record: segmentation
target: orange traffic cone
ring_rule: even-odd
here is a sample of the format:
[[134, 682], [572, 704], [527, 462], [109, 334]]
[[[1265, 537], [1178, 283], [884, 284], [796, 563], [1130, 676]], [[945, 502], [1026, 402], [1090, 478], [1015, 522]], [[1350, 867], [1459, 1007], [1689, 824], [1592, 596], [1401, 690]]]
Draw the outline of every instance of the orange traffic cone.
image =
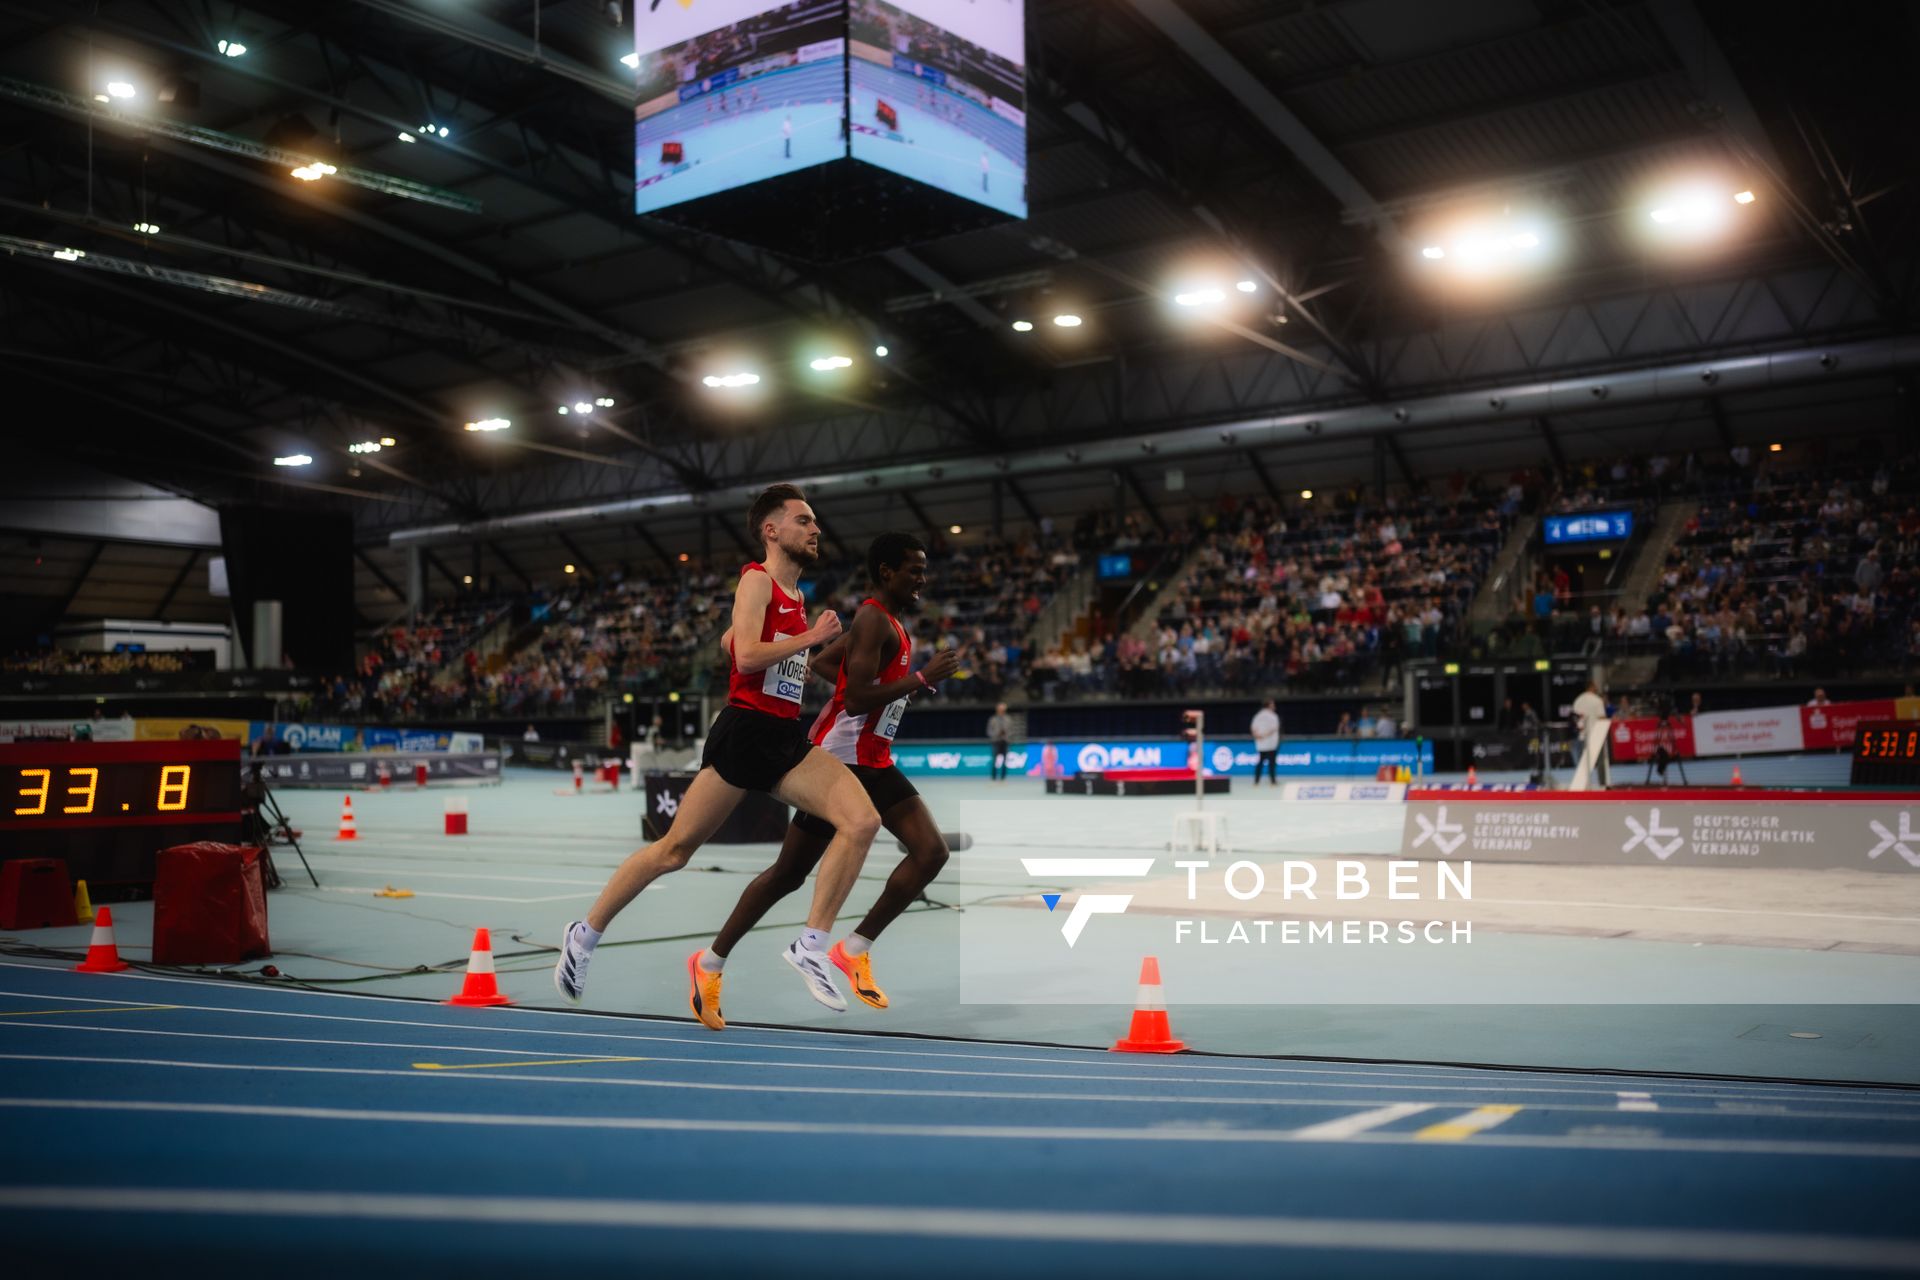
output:
[[1744, 785], [1743, 780], [1739, 766], [1736, 764], [1733, 768], [1731, 779], [1731, 785], [1737, 787]]
[[130, 967], [118, 955], [114, 935], [110, 908], [104, 906], [98, 909], [87, 955], [83, 962], [76, 966], [74, 972], [109, 973], [123, 971]]
[[1162, 991], [1157, 958], [1149, 956], [1143, 960], [1136, 1009], [1132, 1016], [1128, 1034], [1113, 1045], [1111, 1051], [1138, 1053], [1176, 1053], [1186, 1050], [1184, 1042], [1173, 1039]]
[[357, 840], [357, 826], [352, 810], [351, 795], [343, 797], [343, 810], [337, 839], [344, 841]]
[[511, 1004], [511, 1000], [498, 990], [488, 930], [483, 927], [477, 929], [462, 990], [444, 1003], [462, 1006], [490, 1006]]
[[1468, 787], [1477, 787], [1477, 767], [1470, 765], [1467, 777], [1467, 783]]

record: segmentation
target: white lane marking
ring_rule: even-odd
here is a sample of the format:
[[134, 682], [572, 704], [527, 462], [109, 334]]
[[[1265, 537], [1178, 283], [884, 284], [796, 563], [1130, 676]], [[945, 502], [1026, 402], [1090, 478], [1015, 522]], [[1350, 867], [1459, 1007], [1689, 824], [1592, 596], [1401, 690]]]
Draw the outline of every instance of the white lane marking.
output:
[[[1602, 1086], [1614, 1079], [1575, 1072], [1518, 1072], [1412, 1065], [1407, 1068], [1379, 1070], [1215, 1064], [1182, 1057], [1179, 1069], [1286, 1077], [1285, 1082], [1310, 1087], [1390, 1088], [1394, 1086], [1298, 1080], [1301, 1075], [1356, 1077], [1389, 1081], [1441, 1077], [1458, 1091], [1555, 1093], [1573, 1095], [1610, 1092]], [[180, 1010], [482, 1033], [506, 1033], [615, 1041], [714, 1045], [712, 1036], [693, 1037], [554, 1030], [503, 1025], [486, 1026], [417, 1020], [364, 1018], [347, 1015], [175, 1003]], [[1662, 1081], [1662, 1088], [1684, 1095], [1693, 1090], [1716, 1097], [1735, 1092], [1745, 1101], [1820, 1101], [1832, 1104], [1906, 1106], [1920, 1108], [1920, 1098], [1903, 1091], [1874, 1091], [1872, 1086], [1754, 1085], [1744, 1082]], [[1044, 1057], [791, 1043], [774, 1044], [728, 1038], [727, 1047], [855, 1055], [876, 1055], [1114, 1067], [1113, 1060], [1096, 1050], [1061, 1048], [1056, 1054], [1085, 1054], [1080, 1058]], [[1147, 1074], [1105, 1077], [1134, 1082], [1252, 1084], [1266, 1081], [1167, 1076], [1141, 1064]], [[1471, 1082], [1517, 1080], [1595, 1080], [1595, 1087], [1555, 1089]], [[127, 1001], [41, 993], [0, 992], [12, 998], [119, 1004]], [[639, 1019], [524, 1008], [516, 1013], [616, 1021], [632, 1027]], [[349, 996], [341, 993], [301, 991], [297, 994], [420, 1006], [418, 1002], [378, 996]], [[116, 978], [141, 978], [158, 982], [205, 987], [206, 983], [121, 973]], [[801, 1032], [823, 1038], [835, 1038], [832, 1032]], [[1046, 1046], [1019, 1045], [1024, 1050], [1046, 1050]], [[1886, 1097], [1859, 1097], [1870, 1092], [1886, 1092]], [[45, 970], [43, 966], [12, 966]]]
[[1333, 1249], [1362, 1252], [1429, 1253], [1869, 1269], [1903, 1272], [1920, 1267], [1920, 1239], [1658, 1228], [1578, 1227], [1489, 1222], [1450, 1223], [1355, 1219], [1062, 1211], [1046, 1209], [964, 1209], [925, 1205], [794, 1204], [487, 1196], [467, 1197], [344, 1191], [262, 1191], [242, 1188], [180, 1189], [75, 1186], [0, 1188], [0, 1210], [496, 1223], [530, 1226], [686, 1230], [724, 1221], [729, 1229], [836, 1236], [862, 1235], [1085, 1242], [1089, 1244]]
[[1616, 1093], [1617, 1109], [1623, 1111], [1656, 1112], [1660, 1110], [1659, 1104], [1652, 1100], [1650, 1093], [1639, 1091], [1621, 1091]]
[[[928, 1095], [922, 1090], [881, 1091], [872, 1089], [654, 1081], [634, 1078], [490, 1073], [485, 1072], [447, 1073], [358, 1068], [198, 1062], [194, 1061], [54, 1055], [0, 1054], [0, 1061], [36, 1061], [199, 1070], [397, 1078], [440, 1081], [467, 1080], [568, 1085], [589, 1085], [731, 1092], [874, 1096], [883, 1092], [924, 1100]], [[1654, 1150], [1667, 1152], [1912, 1159], [1920, 1158], [1920, 1144], [1850, 1143], [1822, 1141], [1671, 1138], [1648, 1133], [1616, 1136], [1594, 1135], [1487, 1137], [1472, 1145], [1581, 1150]], [[945, 1098], [1058, 1102], [1061, 1095], [1049, 1093], [999, 1093], [988, 1091], [951, 1091], [940, 1094]], [[1345, 1141], [1427, 1146], [1416, 1134], [1368, 1132]], [[1205, 1129], [1163, 1130], [1167, 1132], [1231, 1134], [1262, 1131]], [[1032, 1127], [1015, 1125], [993, 1136], [1032, 1136]], [[1268, 1131], [1282, 1136], [1264, 1140], [1299, 1141], [1290, 1130]]]
[[1400, 1119], [1432, 1109], [1435, 1103], [1397, 1103], [1309, 1126], [1295, 1131], [1295, 1137], [1302, 1139], [1337, 1140], [1352, 1137]]
[[[940, 1068], [840, 1062], [822, 1063], [732, 1058], [709, 1055], [673, 1057], [652, 1053], [647, 1061], [717, 1067], [750, 1067], [799, 1071], [878, 1071], [898, 1074], [1134, 1084], [1190, 1084], [1248, 1088], [1262, 1085], [1341, 1090], [1359, 1089], [1451, 1093], [1527, 1093], [1577, 1097], [1606, 1096], [1602, 1090], [1494, 1085], [1426, 1084], [1353, 1084], [1337, 1081], [1301, 1080], [1228, 1080], [1191, 1076], [1100, 1074], [1086, 1071], [1051, 1072]], [[26, 1026], [28, 1030], [63, 1030], [115, 1035], [140, 1035], [253, 1043], [426, 1050], [444, 1053], [468, 1053], [523, 1056], [529, 1049], [478, 1047], [396, 1041], [366, 1041], [303, 1036], [267, 1036], [157, 1028], [49, 1023], [24, 1024], [0, 1020], [0, 1027]], [[1111, 1096], [1094, 1100], [1117, 1101], [1180, 1100], [1159, 1095], [1139, 1098]], [[1205, 1101], [1266, 1106], [1263, 1098], [1219, 1099]], [[622, 1054], [580, 1054], [585, 1057], [633, 1060]], [[446, 1024], [397, 1023], [387, 1025], [426, 1026], [448, 1031]], [[676, 1040], [655, 1043], [700, 1043]], [[756, 1046], [728, 1044], [727, 1048]]]

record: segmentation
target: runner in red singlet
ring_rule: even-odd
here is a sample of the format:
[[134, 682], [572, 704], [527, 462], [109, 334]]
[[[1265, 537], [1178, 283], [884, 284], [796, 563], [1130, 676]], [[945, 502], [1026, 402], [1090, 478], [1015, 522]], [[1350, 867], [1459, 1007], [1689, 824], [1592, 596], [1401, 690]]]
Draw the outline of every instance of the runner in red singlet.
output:
[[[847, 636], [832, 647], [845, 651], [833, 699], [814, 724], [812, 740], [849, 766], [879, 812], [883, 825], [906, 845], [907, 854], [891, 874], [878, 900], [857, 928], [832, 948], [828, 958], [849, 977], [857, 997], [874, 1008], [887, 1008], [888, 999], [872, 978], [869, 948], [891, 922], [925, 890], [945, 864], [950, 853], [934, 819], [909, 779], [893, 764], [892, 743], [910, 698], [957, 671], [963, 658], [960, 649], [941, 650], [918, 674], [912, 670], [911, 639], [898, 617], [917, 609], [926, 578], [926, 552], [918, 540], [905, 533], [888, 533], [875, 540], [868, 552], [868, 571], [876, 593], [859, 607]], [[706, 954], [724, 958], [778, 901], [799, 888], [836, 836], [834, 825], [803, 811], [795, 816], [776, 863], [753, 880]]]
[[[709, 731], [702, 767], [682, 798], [666, 836], [627, 858], [611, 877], [585, 920], [568, 925], [554, 974], [555, 986], [566, 1000], [579, 1001], [594, 948], [617, 914], [655, 878], [681, 868], [730, 815], [746, 791], [765, 791], [803, 811], [830, 817], [836, 833], [822, 859], [807, 927], [784, 954], [817, 1001], [840, 1012], [847, 1006], [831, 977], [826, 949], [830, 929], [858, 874], [880, 821], [872, 802], [843, 763], [808, 742], [798, 720], [810, 648], [834, 639], [842, 628], [830, 609], [809, 627], [798, 587], [800, 572], [819, 560], [819, 524], [799, 488], [782, 484], [763, 491], [749, 512], [748, 527], [765, 548], [764, 560], [744, 566], [735, 594], [727, 702]], [[704, 1026], [724, 1028], [718, 1005], [722, 957], [689, 957], [690, 1006]]]

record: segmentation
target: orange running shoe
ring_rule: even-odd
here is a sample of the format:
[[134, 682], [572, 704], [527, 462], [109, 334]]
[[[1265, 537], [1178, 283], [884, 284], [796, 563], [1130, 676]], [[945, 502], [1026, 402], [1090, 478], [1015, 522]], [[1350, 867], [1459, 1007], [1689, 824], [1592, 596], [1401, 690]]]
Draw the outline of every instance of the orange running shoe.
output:
[[689, 1006], [701, 1023], [712, 1031], [723, 1031], [726, 1025], [721, 1013], [720, 999], [723, 974], [716, 972], [711, 973], [701, 969], [698, 962], [705, 951], [695, 951], [687, 961], [690, 984]]
[[856, 956], [851, 956], [845, 951], [843, 943], [837, 941], [829, 951], [828, 959], [849, 978], [855, 995], [865, 1004], [878, 1009], [888, 1008], [888, 999], [873, 980], [869, 953], [864, 952]]

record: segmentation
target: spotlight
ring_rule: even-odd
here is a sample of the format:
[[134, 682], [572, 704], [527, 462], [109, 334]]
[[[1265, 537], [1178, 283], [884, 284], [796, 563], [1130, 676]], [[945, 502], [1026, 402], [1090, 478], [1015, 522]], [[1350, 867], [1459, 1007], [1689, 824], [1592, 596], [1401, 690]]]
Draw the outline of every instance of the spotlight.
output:
[[124, 81], [115, 81], [107, 84], [106, 91], [111, 98], [130, 99], [134, 97], [136, 92], [133, 85]]
[[1744, 190], [1736, 193], [1733, 197], [1735, 202], [1744, 205], [1753, 203], [1756, 198], [1754, 193], [1750, 190]]
[[133, 228], [136, 232], [152, 235], [158, 234], [161, 230], [158, 225], [143, 221], [135, 224]]
[[272, 464], [279, 467], [303, 467], [311, 464], [313, 460], [311, 456], [303, 453], [275, 457]]
[[569, 415], [571, 411], [569, 407], [565, 405], [557, 406], [557, 413], [561, 416], [565, 416]]
[[598, 397], [594, 402], [596, 406], [604, 408], [614, 407], [616, 403], [615, 399], [611, 397]]
[[387, 448], [395, 447], [397, 442], [395, 438], [383, 436], [379, 439], [379, 443], [382, 447]]
[[681, 563], [687, 563], [690, 558], [688, 553], [684, 552], [678, 554], [678, 561]]
[[703, 384], [709, 387], [735, 389], [755, 385], [760, 382], [760, 376], [752, 373], [738, 373], [722, 376], [708, 375], [703, 378]]
[[949, 533], [953, 535], [960, 535], [963, 531], [963, 527], [959, 524], [953, 524], [949, 526]]
[[397, 133], [398, 140], [404, 143], [415, 143], [417, 139], [414, 134], [404, 130]]
[[1440, 260], [1446, 258], [1446, 252], [1444, 248], [1438, 245], [1430, 245], [1423, 248], [1421, 252], [1423, 257], [1429, 260]]
[[1300, 492], [1300, 496], [1302, 500], [1312, 500], [1314, 496], [1313, 490], [1309, 488], [1303, 488]]
[[576, 566], [572, 563], [568, 563], [564, 565], [564, 572], [569, 575], [575, 574], [576, 570]]
[[850, 367], [853, 362], [850, 357], [836, 355], [827, 357], [816, 358], [810, 362], [810, 367], [816, 371], [825, 372]]
[[353, 454], [370, 454], [380, 452], [383, 446], [377, 441], [363, 441], [348, 445], [348, 453]]
[[76, 261], [86, 257], [86, 252], [68, 247], [53, 251], [52, 257], [59, 260], [68, 261]]
[[438, 135], [443, 139], [449, 137], [449, 129], [445, 126], [440, 126], [438, 129]]
[[590, 415], [594, 410], [595, 406], [585, 401], [582, 401], [573, 403], [572, 408], [574, 413], [582, 415]]
[[1081, 317], [1075, 314], [1065, 313], [1057, 315], [1053, 318], [1053, 323], [1057, 326], [1065, 328], [1079, 327], [1083, 323]]
[[337, 167], [324, 161], [314, 160], [307, 165], [296, 168], [290, 171], [292, 176], [304, 181], [315, 181], [323, 177], [337, 172]]
[[889, 354], [889, 349], [885, 344], [875, 346], [874, 351], [875, 356], [879, 358], [886, 358]]
[[247, 46], [240, 41], [223, 39], [217, 42], [217, 50], [229, 58], [236, 58], [244, 55], [247, 51]]
[[507, 419], [494, 417], [464, 424], [464, 429], [469, 432], [481, 433], [502, 431], [508, 429], [511, 425], [511, 421]]
[[1783, 451], [1783, 444], [1776, 442], [1768, 445], [1769, 452], [1776, 453]]
[[639, 62], [639, 56], [637, 52], [629, 52], [621, 57], [619, 60], [622, 64], [632, 69], [637, 69]]
[[1240, 280], [1235, 286], [1238, 291], [1244, 293], [1252, 293], [1256, 291], [1257, 285], [1255, 281], [1251, 280]]
[[463, 575], [462, 581], [464, 585], [471, 586], [473, 583], [473, 579], [472, 575]]
[[1012, 328], [1017, 332], [1029, 332], [1035, 327], [1030, 321], [1024, 320], [1017, 320], [1012, 323]]
[[1662, 224], [1669, 224], [1675, 222], [1680, 214], [1674, 209], [1662, 207], [1649, 211], [1652, 221]]
[[[1174, 299], [1177, 305], [1189, 307], [1219, 303], [1225, 300], [1224, 292], [1216, 288], [1205, 289], [1177, 294]], [[1064, 317], [1056, 317], [1056, 324], [1065, 323]], [[1072, 322], [1076, 324], [1080, 322], [1076, 319]]]

